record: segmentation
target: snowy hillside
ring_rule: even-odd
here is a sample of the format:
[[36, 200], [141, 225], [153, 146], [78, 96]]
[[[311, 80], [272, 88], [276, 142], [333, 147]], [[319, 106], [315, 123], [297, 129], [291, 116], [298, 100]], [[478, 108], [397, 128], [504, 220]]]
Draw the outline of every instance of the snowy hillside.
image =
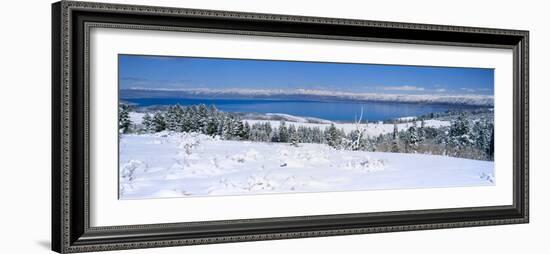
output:
[[[284, 114], [265, 114], [269, 117], [274, 116], [279, 116], [283, 117], [287, 124], [291, 124], [297, 127], [303, 126], [306, 127], [318, 127], [323, 129], [330, 125], [332, 122], [327, 120], [314, 118], [314, 120], [319, 123], [312, 123], [312, 118], [300, 117]], [[394, 125], [392, 124], [376, 123], [364, 124], [366, 130], [365, 134], [370, 137], [375, 137], [381, 134], [387, 134], [392, 132]], [[435, 128], [446, 127], [450, 126], [450, 122], [430, 119], [431, 120], [425, 120], [425, 126]], [[258, 123], [264, 123], [269, 122], [273, 128], [278, 128], [281, 122], [280, 120], [253, 120], [245, 119], [244, 122], [247, 122], [251, 125]], [[339, 129], [343, 129], [346, 134], [356, 129], [356, 125], [353, 123], [334, 123], [335, 127]], [[135, 112], [130, 112], [129, 115], [132, 122], [133, 123], [138, 125], [142, 123], [142, 119], [145, 113]], [[399, 120], [409, 120], [412, 122], [397, 124], [398, 130], [403, 131], [413, 125], [413, 117], [404, 117]], [[416, 121], [417, 125], [420, 126], [420, 121]], [[258, 116], [254, 117], [258, 119]]]
[[324, 144], [301, 144], [297, 147], [284, 143], [272, 143], [222, 140], [201, 134], [164, 132], [149, 134], [122, 134], [120, 141], [120, 199], [129, 199], [217, 195], [234, 195], [268, 193], [312, 192], [441, 187], [494, 185], [493, 162], [428, 155], [336, 150]]
[[[393, 132], [394, 124], [386, 124], [379, 122], [381, 123], [371, 123], [363, 124], [365, 131], [366, 136], [371, 137], [375, 137], [381, 134], [387, 134]], [[450, 126], [450, 121], [430, 120], [425, 120], [425, 126], [428, 127], [438, 128], [443, 127]], [[314, 123], [300, 122], [287, 122], [287, 124], [291, 124], [296, 127], [303, 126], [312, 128], [313, 127], [318, 127], [324, 129], [331, 124]], [[349, 133], [357, 128], [356, 124], [352, 123], [334, 123], [334, 126], [338, 129], [342, 129], [345, 133]], [[273, 128], [278, 128], [281, 122], [279, 121], [255, 120], [243, 120], [251, 125], [257, 123], [262, 123], [269, 122]], [[413, 125], [413, 122], [406, 123], [397, 124], [398, 130], [402, 131], [406, 130]], [[420, 126], [421, 122], [417, 120], [416, 124]]]

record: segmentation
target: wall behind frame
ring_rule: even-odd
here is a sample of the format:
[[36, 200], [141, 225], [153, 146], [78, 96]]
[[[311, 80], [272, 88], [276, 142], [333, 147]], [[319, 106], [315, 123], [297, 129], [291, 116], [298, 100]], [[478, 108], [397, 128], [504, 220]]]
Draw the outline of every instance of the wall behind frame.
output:
[[[548, 9], [543, 1], [480, 1], [470, 0], [443, 2], [434, 0], [362, 1], [342, 0], [338, 1], [288, 0], [268, 1], [224, 0], [117, 0], [108, 2], [134, 4], [163, 5], [167, 6], [300, 15], [354, 18], [361, 19], [518, 29], [530, 30], [531, 70], [530, 74], [531, 92], [530, 116], [531, 144], [531, 224], [522, 225], [485, 227], [316, 238], [242, 243], [112, 252], [111, 253], [209, 253], [334, 253], [344, 250], [360, 253], [367, 251], [374, 253], [510, 253], [515, 252], [538, 253], [547, 248], [545, 230], [550, 224], [550, 205], [546, 196], [550, 191], [548, 166], [550, 159], [545, 152], [550, 140], [546, 127], [550, 122], [545, 111], [550, 105], [547, 99], [550, 95], [550, 79], [546, 74], [550, 64], [550, 33], [545, 25]], [[0, 97], [1, 118], [0, 131], [0, 194], [4, 205], [0, 217], [1, 233], [6, 239], [0, 247], [0, 253], [49, 253], [50, 223], [50, 9], [51, 1], [29, 0], [5, 2], [3, 7], [6, 11], [0, 16], [2, 36], [0, 60], [2, 68], [0, 79], [1, 88]]]

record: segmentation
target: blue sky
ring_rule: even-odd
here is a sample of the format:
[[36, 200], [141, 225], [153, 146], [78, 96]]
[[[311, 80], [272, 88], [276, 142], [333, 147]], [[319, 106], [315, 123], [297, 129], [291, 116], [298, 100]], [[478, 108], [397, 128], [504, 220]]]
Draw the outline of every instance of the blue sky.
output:
[[119, 84], [121, 89], [137, 87], [144, 88], [168, 88], [172, 89], [197, 88], [212, 88], [216, 89], [231, 88], [256, 89], [310, 89], [400, 94], [473, 94], [492, 95], [494, 91], [494, 73], [493, 69], [387, 65], [329, 63], [307, 62], [205, 58], [119, 55]]

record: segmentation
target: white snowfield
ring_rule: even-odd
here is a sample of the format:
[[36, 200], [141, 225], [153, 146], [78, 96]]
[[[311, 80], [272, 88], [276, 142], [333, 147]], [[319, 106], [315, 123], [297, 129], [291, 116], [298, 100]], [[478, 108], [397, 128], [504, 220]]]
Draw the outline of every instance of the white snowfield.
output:
[[[394, 124], [385, 124], [380, 122], [378, 123], [367, 123], [369, 124], [362, 123], [361, 127], [365, 129], [365, 134], [369, 137], [375, 137], [381, 134], [385, 134], [392, 133], [394, 128]], [[302, 126], [309, 127], [318, 127], [323, 130], [331, 124], [316, 123], [298, 122], [284, 122], [288, 126], [292, 124], [296, 127]], [[346, 134], [358, 129], [356, 123], [333, 123], [337, 129], [342, 129]], [[437, 120], [429, 119], [431, 120], [425, 120], [425, 127], [430, 127], [437, 128], [449, 126], [451, 125], [449, 121], [445, 121]], [[261, 123], [270, 122], [271, 127], [276, 127], [278, 128], [281, 122], [280, 121], [266, 120], [243, 120], [251, 125], [257, 123]], [[398, 131], [406, 130], [413, 125], [413, 122], [409, 122], [407, 123], [403, 123], [397, 124]], [[420, 127], [421, 123], [420, 121], [416, 121], [417, 126]]]
[[494, 162], [472, 160], [430, 155], [390, 153], [378, 153], [359, 151], [340, 151], [321, 144], [301, 144], [297, 147], [284, 143], [271, 143], [240, 141], [226, 141], [195, 133], [178, 133], [163, 132], [152, 134], [135, 134], [121, 135], [119, 166], [120, 188], [119, 199], [135, 199], [219, 195], [235, 195], [273, 193], [319, 192], [388, 189], [472, 186], [494, 185]]

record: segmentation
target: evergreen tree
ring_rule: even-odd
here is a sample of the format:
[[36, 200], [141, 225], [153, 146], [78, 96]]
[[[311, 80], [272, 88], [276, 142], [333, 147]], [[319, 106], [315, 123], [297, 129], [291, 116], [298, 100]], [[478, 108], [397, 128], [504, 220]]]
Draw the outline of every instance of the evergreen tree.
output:
[[143, 127], [145, 132], [150, 132], [154, 131], [153, 124], [153, 120], [150, 114], [146, 112], [142, 119], [142, 121]]
[[398, 141], [397, 139], [393, 139], [391, 143], [391, 152], [395, 153], [399, 153], [399, 146]]
[[239, 119], [238, 118], [234, 118], [232, 123], [233, 129], [232, 136], [237, 139], [240, 140], [244, 139], [245, 133], [244, 126], [243, 122]]
[[490, 160], [494, 160], [494, 128], [491, 130], [491, 134], [488, 148], [487, 153], [488, 155]]
[[418, 133], [418, 130], [416, 122], [413, 122], [413, 124], [407, 131], [405, 143], [407, 153], [408, 152], [416, 153], [418, 151], [418, 147], [420, 140]]
[[323, 143], [324, 141], [323, 135], [323, 131], [318, 127], [315, 127], [310, 130], [311, 142], [314, 143]]
[[391, 152], [398, 153], [399, 151], [399, 147], [398, 140], [399, 136], [397, 124], [394, 123], [394, 126], [392, 135]]
[[422, 143], [424, 141], [425, 135], [425, 131], [426, 127], [425, 122], [422, 118], [420, 128], [418, 130], [418, 134], [420, 143]]
[[456, 120], [452, 121], [451, 126], [449, 130], [449, 140], [448, 144], [452, 146], [452, 148], [458, 151], [471, 143], [469, 135], [469, 125], [466, 114], [462, 111], [456, 119]]
[[200, 104], [196, 110], [197, 114], [197, 118], [196, 116], [198, 128], [196, 132], [205, 133], [205, 135], [208, 131], [209, 121], [209, 114], [210, 114], [209, 110], [205, 104]]
[[183, 116], [180, 123], [181, 125], [181, 130], [184, 132], [189, 132], [194, 131], [193, 126], [194, 125], [193, 120], [193, 113], [191, 109], [192, 106], [188, 106], [188, 107], [183, 108]]
[[275, 127], [274, 126], [272, 133], [272, 135], [270, 137], [270, 141], [273, 142], [280, 142], [279, 133], [280, 133], [279, 128]]
[[229, 140], [233, 139], [236, 135], [235, 134], [235, 121], [232, 116], [226, 116], [224, 120], [223, 127], [222, 137], [225, 139]]
[[129, 114], [130, 106], [125, 104], [121, 104], [119, 107], [119, 131], [122, 133], [127, 133], [131, 130], [130, 129], [132, 123], [130, 119]]
[[288, 129], [286, 126], [285, 120], [280, 122], [278, 138], [278, 142], [285, 142], [283, 143], [289, 142], [289, 136]]
[[166, 129], [171, 131], [175, 131], [182, 132], [183, 130], [183, 126], [182, 121], [184, 114], [182, 107], [179, 105], [174, 105], [169, 107], [164, 116], [164, 120], [166, 125]]
[[243, 131], [241, 137], [244, 140], [249, 140], [250, 138], [250, 134], [251, 128], [248, 122], [245, 122], [243, 127]]
[[300, 143], [300, 139], [297, 130], [293, 124], [290, 124], [288, 130], [289, 140], [291, 143], [291, 145], [298, 146], [298, 143]]
[[325, 137], [327, 144], [328, 145], [334, 148], [339, 149], [341, 148], [341, 138], [340, 133], [333, 123], [330, 126], [326, 128], [325, 133]]
[[152, 122], [152, 127], [153, 131], [158, 132], [162, 131], [166, 129], [166, 123], [164, 119], [164, 117], [160, 112], [156, 112], [154, 116]]
[[198, 107], [194, 105], [188, 107], [185, 113], [185, 117], [184, 126], [189, 130], [187, 131], [198, 132], [201, 128], [201, 122], [199, 118]]
[[219, 124], [220, 126], [220, 120], [219, 113], [216, 108], [216, 107], [212, 105], [208, 109], [208, 114], [206, 123], [206, 127], [205, 134], [213, 136], [218, 134]]
[[492, 159], [493, 155], [493, 149], [494, 144], [491, 142], [494, 142], [494, 128], [493, 124], [487, 121], [480, 121], [475, 122], [471, 130], [470, 136], [472, 137], [474, 142], [474, 146], [480, 150], [484, 155], [486, 159]]

